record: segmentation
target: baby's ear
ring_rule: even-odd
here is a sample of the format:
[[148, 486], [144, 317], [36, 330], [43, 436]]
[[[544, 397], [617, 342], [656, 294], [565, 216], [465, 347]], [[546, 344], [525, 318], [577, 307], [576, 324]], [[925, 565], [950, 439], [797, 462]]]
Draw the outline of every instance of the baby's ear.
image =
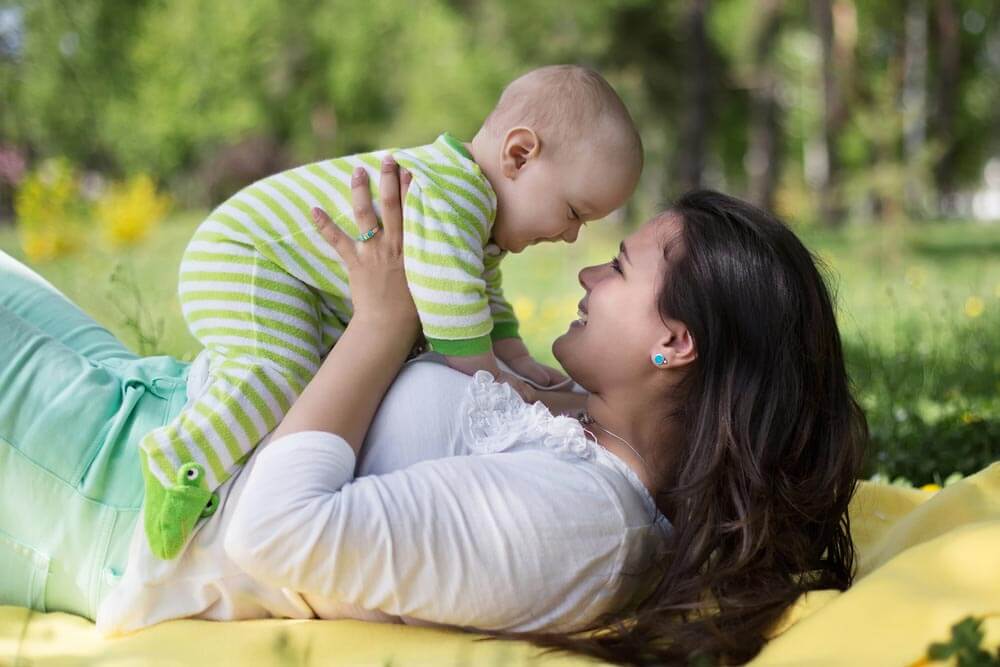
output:
[[532, 159], [538, 156], [541, 150], [541, 146], [538, 136], [531, 128], [520, 126], [510, 129], [506, 134], [502, 145], [501, 164], [501, 169], [504, 176], [512, 180], [516, 179], [521, 169]]

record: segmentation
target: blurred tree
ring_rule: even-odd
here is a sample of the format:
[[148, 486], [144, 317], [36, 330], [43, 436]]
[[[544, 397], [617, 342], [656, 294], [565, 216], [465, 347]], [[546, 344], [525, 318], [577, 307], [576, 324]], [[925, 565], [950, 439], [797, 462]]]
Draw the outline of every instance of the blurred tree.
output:
[[933, 95], [928, 126], [928, 138], [936, 148], [933, 169], [934, 181], [941, 197], [938, 203], [938, 213], [946, 215], [962, 213], [957, 207], [959, 190], [971, 183], [981, 182], [983, 165], [990, 157], [1000, 154], [1000, 66], [1000, 4], [993, 0], [963, 0], [960, 4], [947, 0], [935, 0], [931, 14], [933, 40], [930, 46], [931, 64], [929, 85]]
[[140, 25], [148, 0], [105, 0], [101, 2], [71, 2], [67, 0], [37, 0], [18, 5], [17, 20], [23, 22], [23, 34], [16, 53], [0, 61], [0, 76], [6, 100], [13, 113], [4, 113], [2, 129], [5, 139], [30, 146], [34, 153], [45, 156], [64, 155], [88, 166], [107, 169], [117, 167], [116, 155], [103, 144], [99, 131], [106, 102], [131, 86], [135, 72], [129, 59], [122, 54], [141, 36]]
[[695, 86], [684, 80], [682, 62], [688, 62], [692, 68], [698, 67], [682, 54], [686, 40], [681, 37], [678, 25], [685, 12], [691, 12], [690, 5], [674, 5], [668, 10], [649, 2], [635, 2], [622, 5], [610, 15], [610, 45], [604, 62], [609, 68], [634, 71], [639, 82], [639, 92], [642, 97], [633, 108], [633, 113], [642, 130], [648, 156], [646, 170], [653, 175], [652, 197], [656, 199], [676, 196], [686, 188], [678, 182], [678, 174], [696, 172], [700, 180], [703, 156], [696, 156], [683, 160], [678, 156], [686, 150], [703, 146], [699, 140], [693, 140], [685, 149], [680, 127], [683, 103], [689, 102]]
[[680, 118], [677, 139], [673, 188], [681, 191], [703, 187], [709, 137], [714, 119], [715, 93], [713, 83], [718, 80], [716, 76], [717, 60], [714, 46], [709, 39], [706, 27], [706, 14], [710, 6], [710, 0], [685, 0], [681, 22], [681, 58], [678, 82], [681, 92]]
[[953, 163], [956, 157], [955, 131], [957, 107], [957, 93], [960, 80], [960, 19], [954, 0], [935, 0], [933, 14], [933, 44], [937, 44], [936, 71], [936, 84], [934, 94], [935, 107], [930, 118], [930, 132], [941, 145], [941, 154], [933, 170], [935, 183], [939, 195], [946, 200], [953, 195], [956, 181], [953, 174]]
[[845, 200], [857, 203], [863, 202], [864, 208], [858, 212], [859, 219], [902, 221], [905, 183], [907, 179], [907, 170], [903, 160], [903, 117], [901, 112], [905, 62], [905, 26], [901, 6], [889, 6], [876, 0], [857, 0], [857, 60], [865, 64], [853, 79], [849, 91], [852, 112], [842, 133], [841, 145], [851, 144], [855, 149], [843, 153]]
[[[813, 179], [818, 185], [820, 201], [819, 210], [821, 220], [828, 225], [837, 225], [843, 222], [844, 209], [841, 198], [840, 183], [840, 156], [838, 142], [840, 134], [847, 117], [847, 111], [844, 101], [844, 90], [843, 79], [847, 74], [851, 51], [843, 32], [838, 36], [834, 10], [835, 4], [841, 16], [854, 11], [848, 0], [811, 0], [811, 10], [821, 48], [822, 96], [822, 131], [818, 133], [815, 141], [816, 151]], [[846, 23], [842, 18], [840, 25]]]
[[[296, 14], [294, 6], [275, 0], [261, 0], [251, 3], [229, 0], [206, 3], [195, 0], [176, 0], [151, 6], [143, 17], [142, 38], [127, 55], [143, 75], [129, 92], [109, 101], [103, 135], [130, 171], [150, 166], [159, 174], [173, 176], [192, 169], [219, 149], [251, 136], [288, 140], [289, 128], [282, 123], [286, 117], [274, 108], [279, 104], [298, 105], [296, 95], [283, 95], [281, 74], [288, 57], [282, 29], [285, 16]], [[136, 111], [143, 111], [137, 123]]]
[[901, 101], [901, 109], [903, 125], [903, 161], [908, 166], [904, 191], [904, 200], [907, 211], [911, 217], [926, 217], [928, 184], [922, 164], [926, 161], [928, 43], [928, 14], [926, 0], [907, 0], [904, 11], [904, 44]]
[[[444, 129], [469, 138], [492, 106], [504, 84], [530, 68], [554, 62], [579, 62], [599, 68], [623, 95], [640, 127], [648, 155], [636, 211], [690, 187], [707, 185], [750, 196], [760, 204], [835, 223], [848, 217], [897, 217], [908, 200], [912, 213], [962, 213], [988, 159], [1000, 153], [1000, 7], [996, 0], [910, 0], [890, 4], [874, 0], [751, 1], [747, 0], [596, 0], [561, 5], [544, 0], [371, 0], [361, 4], [338, 0], [35, 0], [0, 6], [0, 144], [33, 161], [64, 154], [85, 168], [111, 172], [148, 172], [169, 181], [182, 203], [209, 188], [218, 193], [281, 165], [370, 148], [425, 142]], [[226, 184], [211, 175], [222, 170], [236, 178]]]
[[777, 41], [785, 14], [784, 0], [763, 0], [758, 4], [751, 59], [752, 72], [750, 86], [749, 148], [747, 153], [746, 168], [748, 175], [748, 196], [756, 205], [772, 210], [781, 170], [783, 153], [782, 136], [782, 110], [780, 95], [782, 84], [775, 57]]

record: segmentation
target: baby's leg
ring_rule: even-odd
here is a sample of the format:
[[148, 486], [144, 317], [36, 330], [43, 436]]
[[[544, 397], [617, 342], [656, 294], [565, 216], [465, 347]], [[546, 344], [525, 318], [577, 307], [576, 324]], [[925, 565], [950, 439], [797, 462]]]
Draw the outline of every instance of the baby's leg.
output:
[[319, 366], [324, 337], [319, 315], [319, 300], [315, 292], [248, 245], [216, 238], [210, 244], [196, 234], [181, 264], [180, 296], [183, 312], [193, 334], [204, 344], [210, 361], [209, 385], [168, 425], [147, 435], [140, 444], [146, 485], [144, 512], [146, 534], [153, 553], [162, 558], [171, 558], [180, 552], [198, 519], [215, 511], [213, 491], [228, 479], [265, 435], [275, 428]]

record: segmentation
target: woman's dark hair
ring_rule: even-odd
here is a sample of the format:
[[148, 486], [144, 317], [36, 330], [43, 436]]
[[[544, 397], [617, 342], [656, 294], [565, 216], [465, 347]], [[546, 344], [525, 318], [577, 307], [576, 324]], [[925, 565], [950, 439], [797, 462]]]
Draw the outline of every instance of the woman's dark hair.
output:
[[745, 663], [760, 651], [785, 611], [804, 592], [816, 589], [846, 589], [853, 581], [855, 556], [848, 513], [868, 439], [867, 421], [851, 393], [831, 297], [813, 258], [793, 232], [771, 214], [738, 199], [712, 191], [695, 191], [681, 197], [664, 215], [678, 219], [682, 233], [664, 249], [665, 269], [658, 295], [660, 317], [684, 321], [695, 341], [699, 356], [682, 383], [679, 412], [664, 418], [681, 420], [685, 437], [656, 503], [673, 521], [666, 559], [655, 565], [664, 575], [639, 607], [603, 617], [586, 630], [608, 630], [588, 635], [516, 634], [543, 647], [568, 650], [623, 664], [686, 664], [700, 657], [710, 663]]

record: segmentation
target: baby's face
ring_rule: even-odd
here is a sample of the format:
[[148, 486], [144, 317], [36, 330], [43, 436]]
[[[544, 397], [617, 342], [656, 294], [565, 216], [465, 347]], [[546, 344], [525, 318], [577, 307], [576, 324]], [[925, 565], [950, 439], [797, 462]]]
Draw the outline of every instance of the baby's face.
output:
[[504, 177], [492, 184], [497, 194], [498, 209], [493, 231], [493, 241], [502, 249], [517, 253], [536, 243], [558, 241], [575, 242], [583, 223], [605, 217], [624, 203], [634, 190], [638, 179], [635, 169], [608, 163], [599, 157], [580, 152], [578, 159], [561, 161], [542, 155], [525, 163], [514, 179]]

